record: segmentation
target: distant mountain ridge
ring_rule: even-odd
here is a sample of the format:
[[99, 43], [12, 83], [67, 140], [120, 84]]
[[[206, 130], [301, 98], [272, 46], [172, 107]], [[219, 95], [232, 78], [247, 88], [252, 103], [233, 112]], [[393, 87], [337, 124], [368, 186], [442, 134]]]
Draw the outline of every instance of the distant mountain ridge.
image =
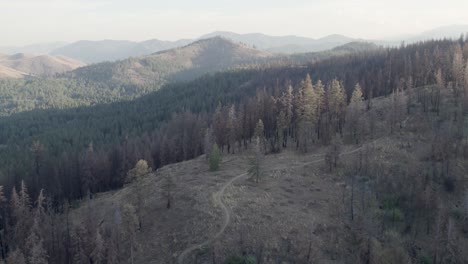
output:
[[5, 53], [9, 54], [24, 53], [61, 55], [79, 60], [89, 64], [110, 61], [114, 61], [151, 54], [157, 52], [185, 46], [198, 40], [207, 39], [219, 36], [231, 39], [235, 42], [240, 42], [255, 48], [272, 53], [289, 54], [308, 53], [329, 50], [351, 42], [371, 42], [380, 45], [393, 46], [398, 45], [402, 42], [411, 43], [424, 40], [447, 38], [457, 38], [463, 33], [468, 33], [468, 25], [452, 25], [438, 28], [414, 35], [381, 40], [372, 40], [358, 39], [336, 34], [329, 35], [318, 39], [291, 35], [287, 36], [272, 36], [260, 33], [254, 33], [242, 34], [226, 31], [217, 31], [207, 34], [195, 39], [184, 39], [173, 41], [166, 41], [154, 39], [139, 42], [124, 40], [105, 40], [95, 41], [83, 40], [68, 44], [61, 42], [39, 44], [22, 47], [0, 47], [0, 53]]
[[38, 56], [21, 53], [13, 55], [6, 55], [0, 54], [0, 78], [21, 78], [27, 76], [52, 76], [58, 73], [63, 73], [86, 65], [79, 61], [62, 56], [40, 55]]
[[441, 27], [426, 31], [416, 36], [411, 37], [408, 41], [412, 42], [414, 41], [418, 41], [432, 39], [443, 39], [441, 38], [457, 39], [463, 34], [467, 37], [468, 31], [468, 25], [451, 25], [447, 26]]
[[51, 54], [56, 55], [62, 55], [80, 60], [89, 63], [97, 63], [107, 61], [113, 61], [125, 59], [127, 58], [150, 54], [156, 52], [186, 45], [193, 41], [190, 40], [164, 41], [154, 39], [141, 42], [137, 42], [122, 40], [83, 41], [79, 41], [59, 48], [52, 51]]
[[74, 78], [85, 79], [97, 82], [109, 82], [119, 84], [132, 84], [143, 85], [147, 84], [160, 85], [170, 80], [187, 80], [192, 79], [207, 73], [225, 70], [240, 65], [254, 62], [271, 56], [272, 54], [267, 52], [258, 50], [222, 37], [216, 37], [209, 39], [202, 39], [185, 46], [138, 57], [134, 57], [115, 62], [106, 62], [95, 64], [80, 68], [70, 73]]
[[40, 43], [29, 45], [17, 47], [12, 46], [8, 47], [0, 47], [0, 53], [8, 54], [11, 55], [21, 53], [40, 55], [48, 54], [54, 50], [64, 46], [68, 44], [69, 43], [63, 42], [53, 42], [49, 43]]
[[285, 54], [297, 53], [314, 52], [328, 50], [350, 42], [357, 41], [357, 39], [350, 38], [345, 36], [336, 34], [317, 39], [295, 36], [271, 36], [259, 33], [239, 34], [231, 32], [221, 31], [217, 31], [200, 37], [200, 39], [209, 38], [216, 36], [220, 36], [229, 38], [235, 41], [244, 43], [266, 51], [277, 53], [287, 53]]

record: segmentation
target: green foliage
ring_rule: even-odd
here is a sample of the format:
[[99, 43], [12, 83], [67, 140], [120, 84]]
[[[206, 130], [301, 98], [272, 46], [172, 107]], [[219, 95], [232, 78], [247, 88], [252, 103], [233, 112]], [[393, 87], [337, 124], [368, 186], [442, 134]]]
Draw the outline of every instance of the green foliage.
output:
[[129, 183], [139, 178], [140, 177], [145, 175], [151, 172], [152, 170], [152, 168], [150, 168], [145, 160], [139, 160], [136, 164], [134, 168], [128, 171], [127, 175], [126, 182]]
[[432, 264], [433, 262], [431, 257], [425, 254], [423, 256], [422, 254], [419, 258], [419, 262], [422, 264]]
[[257, 184], [260, 180], [262, 172], [261, 169], [261, 158], [262, 154], [261, 149], [261, 142], [260, 137], [257, 136], [255, 139], [255, 143], [254, 148], [255, 146], [255, 151], [254, 155], [250, 160], [249, 164], [248, 173], [255, 181]]
[[211, 151], [209, 161], [209, 166], [211, 171], [216, 171], [219, 169], [222, 158], [221, 155], [220, 150], [217, 144], [214, 144]]
[[257, 262], [255, 257], [253, 256], [242, 256], [244, 257], [236, 256], [231, 256], [227, 258], [226, 259], [224, 263], [227, 264], [256, 264]]

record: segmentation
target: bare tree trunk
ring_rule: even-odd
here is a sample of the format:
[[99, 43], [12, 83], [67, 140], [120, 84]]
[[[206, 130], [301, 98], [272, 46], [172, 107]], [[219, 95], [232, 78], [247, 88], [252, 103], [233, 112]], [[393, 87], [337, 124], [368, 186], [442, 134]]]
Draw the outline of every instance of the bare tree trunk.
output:
[[354, 184], [355, 178], [354, 173], [352, 177], [351, 191], [350, 208], [350, 213], [351, 221], [355, 220], [354, 219]]

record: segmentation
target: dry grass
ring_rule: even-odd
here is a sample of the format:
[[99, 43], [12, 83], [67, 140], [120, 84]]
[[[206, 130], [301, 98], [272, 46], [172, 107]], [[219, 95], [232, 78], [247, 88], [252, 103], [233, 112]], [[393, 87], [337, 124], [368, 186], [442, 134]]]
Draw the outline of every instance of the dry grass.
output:
[[[345, 145], [342, 153], [351, 153], [341, 157], [340, 169], [332, 174], [325, 171], [322, 159], [327, 147], [318, 146], [309, 154], [301, 155], [290, 149], [278, 154], [267, 155], [263, 161], [264, 174], [259, 185], [247, 178], [241, 178], [227, 188], [222, 198], [224, 203], [231, 211], [231, 222], [213, 246], [193, 252], [186, 257], [186, 263], [209, 263], [213, 257], [221, 263], [225, 256], [263, 252], [263, 256], [273, 264], [273, 259], [282, 256], [283, 263], [291, 263], [287, 256], [297, 256], [304, 261], [308, 252], [309, 242], [312, 249], [310, 254], [315, 263], [350, 263], [338, 253], [344, 244], [343, 239], [349, 235], [349, 180], [338, 172], [356, 162], [359, 156], [356, 145]], [[138, 191], [144, 194], [141, 218], [142, 228], [137, 234], [139, 249], [136, 253], [136, 263], [174, 263], [178, 255], [184, 250], [211, 238], [220, 230], [224, 216], [213, 195], [229, 180], [248, 171], [249, 151], [239, 154], [226, 156], [219, 172], [209, 172], [207, 163], [204, 157], [164, 167], [154, 174], [146, 176], [121, 190], [100, 194], [93, 200], [96, 222], [111, 221], [115, 208], [126, 203], [136, 204]], [[382, 134], [386, 124], [379, 120], [376, 131], [382, 131], [364, 143], [371, 147], [372, 153], [371, 159], [380, 161], [381, 170], [391, 170], [398, 166], [413, 166], [416, 172], [427, 165], [425, 158], [429, 150], [430, 133], [426, 130], [428, 121], [416, 112], [407, 119], [405, 127], [392, 135]], [[171, 173], [176, 185], [172, 208], [168, 210], [161, 190], [163, 175]], [[385, 104], [389, 98], [381, 98], [374, 101], [377, 116], [385, 114]], [[465, 177], [466, 162], [458, 161], [455, 173]], [[460, 206], [460, 202], [447, 196], [442, 198], [447, 202], [447, 208]], [[418, 245], [428, 249], [431, 241], [429, 236], [426, 242], [423, 238]], [[85, 211], [81, 207], [73, 213], [82, 216]], [[356, 211], [365, 210], [356, 205]], [[466, 239], [457, 242], [466, 244]]]

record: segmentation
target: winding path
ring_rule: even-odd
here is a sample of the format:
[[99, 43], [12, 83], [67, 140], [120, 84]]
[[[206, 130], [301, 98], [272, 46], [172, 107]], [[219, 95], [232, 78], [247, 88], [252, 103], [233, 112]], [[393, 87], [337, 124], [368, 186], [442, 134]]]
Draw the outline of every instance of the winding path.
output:
[[[222, 200], [222, 198], [227, 187], [231, 185], [235, 181], [247, 176], [249, 173], [243, 173], [232, 178], [223, 185], [219, 191], [214, 194], [215, 204], [218, 204], [221, 208], [223, 212], [223, 224], [218, 232], [212, 237], [198, 244], [193, 245], [181, 252], [177, 258], [177, 264], [183, 264], [185, 259], [191, 252], [195, 250], [200, 249], [210, 244], [222, 235], [227, 227], [231, 221], [231, 212]], [[292, 168], [302, 167], [304, 166], [324, 161], [324, 158], [320, 158], [309, 162], [289, 167]], [[357, 152], [361, 150], [364, 146], [364, 145], [346, 152], [339, 154], [342, 156], [352, 154]], [[378, 138], [370, 143], [377, 142]], [[318, 155], [323, 156], [324, 154]]]
[[222, 198], [227, 187], [235, 181], [248, 175], [248, 173], [243, 173], [232, 178], [222, 186], [220, 190], [214, 194], [215, 204], [218, 204], [221, 208], [223, 212], [223, 224], [219, 231], [212, 237], [199, 244], [196, 244], [186, 249], [179, 255], [177, 259], [177, 263], [182, 264], [186, 256], [196, 249], [200, 249], [210, 244], [220, 236], [223, 234], [226, 228], [231, 222], [231, 213], [228, 207], [223, 203]]

